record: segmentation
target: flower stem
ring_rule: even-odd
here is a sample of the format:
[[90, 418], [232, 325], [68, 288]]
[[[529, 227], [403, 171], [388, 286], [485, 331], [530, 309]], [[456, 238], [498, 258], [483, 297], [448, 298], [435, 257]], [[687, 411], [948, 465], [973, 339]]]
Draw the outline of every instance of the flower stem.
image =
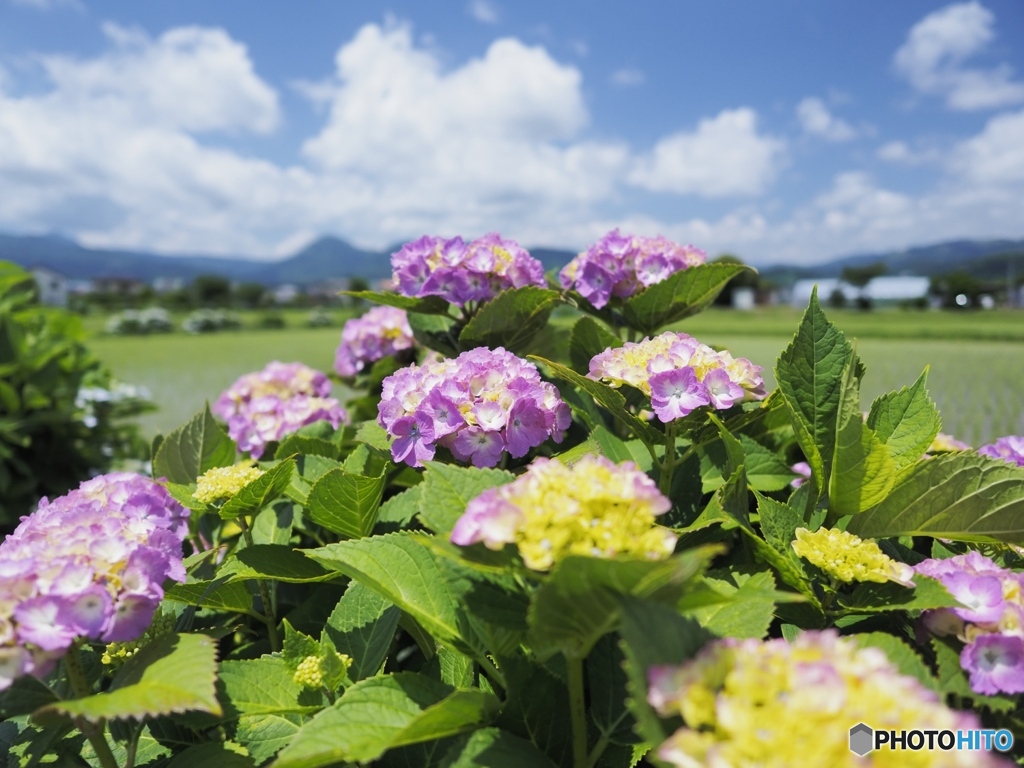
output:
[[667, 497], [670, 493], [672, 482], [672, 478], [676, 463], [676, 426], [674, 422], [667, 422], [665, 430], [665, 453], [663, 462], [661, 468], [661, 475], [659, 485], [659, 490]]
[[[257, 585], [263, 606], [264, 621], [267, 627], [271, 650], [275, 652], [280, 651], [282, 647], [273, 606], [266, 583], [261, 579], [256, 579]], [[239, 516], [237, 520], [248, 547], [253, 547], [254, 545], [250, 529], [243, 516]]]
[[[92, 746], [96, 756], [103, 768], [118, 768], [118, 764], [107, 742], [105, 734], [105, 721], [101, 720], [93, 724], [83, 717], [78, 717], [73, 721]], [[79, 644], [77, 640], [70, 648], [64, 658], [64, 664], [70, 684], [76, 698], [84, 698], [92, 694], [83, 668], [79, 651]]]
[[583, 658], [575, 655], [567, 655], [568, 689], [570, 701], [570, 707], [573, 749], [573, 768], [587, 768], [588, 763], [586, 709], [585, 704]]

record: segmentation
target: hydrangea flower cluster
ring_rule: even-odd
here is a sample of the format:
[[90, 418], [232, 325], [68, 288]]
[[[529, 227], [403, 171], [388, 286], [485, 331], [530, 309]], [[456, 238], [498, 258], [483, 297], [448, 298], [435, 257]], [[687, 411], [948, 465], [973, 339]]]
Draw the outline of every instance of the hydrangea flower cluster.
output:
[[663, 280], [675, 273], [706, 262], [705, 252], [691, 245], [681, 246], [661, 236], [649, 237], [622, 234], [615, 228], [572, 260], [559, 274], [559, 282], [566, 290], [574, 288], [596, 308], [604, 308], [612, 297], [625, 299]]
[[261, 477], [266, 472], [259, 468], [251, 460], [240, 462], [230, 467], [218, 467], [210, 469], [197, 479], [197, 487], [192, 496], [206, 505], [222, 499], [229, 499], [239, 493], [245, 486]]
[[664, 718], [681, 714], [685, 724], [656, 749], [658, 758], [674, 766], [821, 766], [993, 766], [1001, 764], [992, 753], [976, 751], [899, 751], [880, 749], [860, 758], [849, 749], [850, 726], [863, 722], [894, 730], [951, 730], [980, 728], [975, 714], [948, 709], [935, 694], [913, 678], [900, 673], [879, 648], [858, 648], [854, 640], [841, 638], [835, 630], [802, 632], [791, 644], [784, 640], [724, 639], [706, 646], [696, 657], [680, 666], [658, 666], [648, 670], [648, 701]]
[[481, 467], [495, 467], [505, 450], [514, 458], [520, 458], [550, 437], [559, 443], [570, 422], [570, 411], [552, 385], [542, 381], [536, 367], [500, 347], [496, 349], [478, 348], [463, 353], [455, 360], [445, 359], [403, 369], [384, 380], [377, 421], [393, 436], [392, 455], [395, 460], [417, 466], [434, 457], [437, 444], [448, 448], [457, 459]]
[[978, 450], [978, 454], [1004, 460], [1017, 466], [1024, 467], [1024, 436], [1006, 436], [998, 439], [993, 443], [982, 446]]
[[603, 457], [587, 455], [570, 468], [556, 460], [537, 458], [525, 473], [509, 484], [489, 489], [470, 502], [450, 535], [452, 542], [464, 547], [481, 541], [490, 549], [501, 549], [506, 544], [516, 544], [525, 565], [534, 570], [547, 570], [568, 554], [607, 558], [620, 554], [660, 560], [673, 552], [677, 537], [668, 529], [655, 524], [655, 517], [669, 510], [672, 505], [651, 479], [631, 462], [618, 465]]
[[942, 453], [967, 450], [970, 450], [971, 446], [963, 442], [958, 440], [951, 435], [939, 432], [934, 439], [927, 451], [928, 454]]
[[135, 640], [149, 625], [164, 594], [162, 586], [166, 579], [185, 581], [182, 544], [187, 532], [187, 511], [173, 499], [163, 487], [141, 475], [114, 473], [91, 479], [72, 492], [51, 501], [42, 498], [37, 512], [26, 518], [0, 546], [0, 690], [24, 674], [46, 675], [77, 637], [113, 642]]
[[504, 290], [532, 285], [542, 287], [546, 286], [543, 265], [514, 241], [503, 238], [495, 232], [467, 243], [460, 237], [449, 239], [427, 236], [406, 244], [392, 256], [393, 279], [402, 295], [413, 297], [438, 296], [453, 304], [462, 307], [471, 302], [486, 302]]
[[383, 358], [395, 356], [414, 348], [415, 341], [404, 310], [386, 306], [372, 308], [363, 316], [346, 321], [341, 337], [341, 342], [336, 352], [335, 369], [339, 376], [354, 377], [369, 365]]
[[243, 375], [222, 393], [212, 408], [213, 413], [226, 421], [230, 437], [237, 443], [239, 449], [257, 459], [263, 454], [267, 443], [278, 440], [305, 425], [325, 419], [335, 428], [348, 421], [348, 414], [336, 399], [330, 397], [331, 384], [325, 374], [300, 363], [284, 363], [274, 360], [261, 371]]
[[965, 643], [960, 659], [962, 668], [969, 673], [971, 687], [975, 692], [988, 695], [1000, 693], [1024, 694], [1024, 575], [1000, 567], [990, 559], [975, 551], [945, 559], [927, 559], [914, 567], [915, 572], [939, 580], [963, 607], [928, 611], [923, 616], [923, 625], [937, 635], [954, 635]]
[[639, 343], [628, 342], [620, 347], [607, 349], [591, 359], [588, 377], [617, 387], [627, 384], [641, 390], [651, 398], [652, 407], [658, 419], [665, 423], [681, 418], [703, 405], [723, 410], [743, 400], [764, 398], [766, 393], [760, 367], [743, 358], [735, 358], [727, 351], [718, 352], [684, 333], [667, 332], [653, 338], [646, 338]]
[[862, 582], [868, 581], [880, 583], [891, 581], [909, 587], [914, 587], [912, 566], [891, 559], [885, 555], [874, 541], [866, 541], [855, 535], [836, 529], [821, 528], [813, 533], [804, 528], [797, 528], [792, 546], [797, 555], [807, 560], [831, 577], [843, 583]]

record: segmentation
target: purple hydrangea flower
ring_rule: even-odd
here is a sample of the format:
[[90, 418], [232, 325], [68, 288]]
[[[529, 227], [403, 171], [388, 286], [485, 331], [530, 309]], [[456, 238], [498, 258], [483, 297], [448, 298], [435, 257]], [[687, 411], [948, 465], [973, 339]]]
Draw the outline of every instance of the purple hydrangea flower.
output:
[[89, 480], [75, 490], [51, 502], [43, 498], [36, 513], [26, 518], [0, 546], [0, 690], [22, 674], [45, 675], [78, 636], [106, 642], [135, 639], [144, 632], [164, 594], [163, 585], [167, 580], [184, 581], [182, 542], [187, 534], [188, 511], [179, 505], [162, 486], [150, 479], [129, 473], [113, 473]]
[[397, 356], [412, 349], [415, 342], [405, 311], [392, 307], [383, 306], [373, 308], [361, 317], [347, 321], [342, 331], [341, 342], [336, 352], [335, 371], [341, 376], [355, 376], [370, 364], [386, 357]]
[[565, 289], [574, 289], [597, 308], [604, 308], [613, 297], [622, 299], [627, 298], [650, 286], [663, 281], [676, 272], [704, 263], [707, 259], [704, 252], [690, 245], [680, 246], [659, 235], [654, 238], [622, 234], [617, 228], [608, 233], [569, 263], [559, 274], [559, 281]]
[[239, 449], [258, 459], [263, 453], [267, 443], [278, 440], [306, 425], [325, 419], [335, 428], [348, 421], [348, 414], [336, 399], [329, 397], [331, 386], [326, 374], [299, 363], [282, 363], [274, 360], [261, 371], [244, 375], [222, 393], [212, 408], [213, 413], [227, 422], [229, 435], [238, 445]]
[[798, 488], [811, 478], [812, 471], [810, 465], [806, 462], [798, 462], [793, 465], [789, 469], [798, 476], [789, 485], [794, 489]]
[[393, 279], [400, 294], [412, 297], [439, 296], [460, 307], [472, 302], [486, 302], [504, 290], [531, 285], [545, 287], [544, 266], [514, 241], [503, 238], [494, 232], [467, 243], [460, 237], [449, 239], [427, 236], [406, 244], [392, 256]]
[[708, 405], [710, 401], [707, 391], [697, 377], [693, 368], [685, 367], [653, 374], [649, 380], [651, 391], [651, 402], [654, 412], [663, 423], [684, 417], [700, 406]]
[[394, 460], [417, 466], [432, 458], [437, 444], [448, 448], [458, 460], [484, 467], [496, 466], [505, 450], [518, 459], [550, 437], [559, 443], [570, 422], [570, 411], [553, 386], [542, 381], [536, 367], [501, 348], [493, 350], [478, 348], [464, 353], [454, 360], [442, 360], [402, 369], [383, 381], [377, 421], [396, 439], [391, 448]]
[[982, 634], [963, 648], [960, 659], [961, 665], [970, 675], [970, 686], [975, 692], [988, 695], [1024, 693], [1024, 641], [1020, 637], [997, 634]]
[[998, 439], [993, 443], [982, 446], [978, 450], [978, 454], [1004, 460], [1019, 467], [1024, 467], [1024, 436], [1006, 436]]

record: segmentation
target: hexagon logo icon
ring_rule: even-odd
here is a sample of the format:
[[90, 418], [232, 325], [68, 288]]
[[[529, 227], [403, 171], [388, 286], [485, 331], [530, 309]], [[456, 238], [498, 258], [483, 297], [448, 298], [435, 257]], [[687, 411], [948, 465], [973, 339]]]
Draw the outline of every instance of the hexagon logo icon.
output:
[[863, 757], [873, 750], [873, 729], [864, 723], [859, 723], [850, 729], [849, 734], [849, 746], [850, 750], [859, 756]]

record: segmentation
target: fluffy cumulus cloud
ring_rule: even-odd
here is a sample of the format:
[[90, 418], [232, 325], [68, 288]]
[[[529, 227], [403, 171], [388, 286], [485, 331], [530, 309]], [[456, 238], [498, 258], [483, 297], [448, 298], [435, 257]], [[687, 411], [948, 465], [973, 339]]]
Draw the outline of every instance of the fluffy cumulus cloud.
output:
[[1017, 79], [1008, 64], [987, 69], [968, 66], [967, 61], [982, 50], [994, 39], [994, 15], [977, 1], [947, 6], [930, 14], [914, 25], [904, 43], [895, 55], [895, 68], [920, 92], [944, 97], [949, 108], [960, 110], [973, 110], [999, 107], [1024, 102], [1024, 82]]
[[487, 24], [495, 24], [499, 22], [500, 17], [497, 5], [487, 0], [470, 0], [467, 6], [467, 11], [473, 18], [482, 23]]
[[760, 194], [774, 180], [783, 159], [785, 142], [777, 138], [760, 134], [757, 129], [757, 114], [750, 108], [740, 108], [723, 111], [713, 118], [701, 120], [695, 131], [677, 133], [659, 140], [651, 152], [637, 160], [629, 176], [629, 181], [637, 186], [656, 192], [689, 193], [712, 197]]
[[851, 140], [856, 137], [857, 133], [849, 124], [833, 115], [821, 98], [807, 97], [800, 101], [796, 109], [798, 119], [803, 129], [806, 133], [828, 141], [839, 142]]

